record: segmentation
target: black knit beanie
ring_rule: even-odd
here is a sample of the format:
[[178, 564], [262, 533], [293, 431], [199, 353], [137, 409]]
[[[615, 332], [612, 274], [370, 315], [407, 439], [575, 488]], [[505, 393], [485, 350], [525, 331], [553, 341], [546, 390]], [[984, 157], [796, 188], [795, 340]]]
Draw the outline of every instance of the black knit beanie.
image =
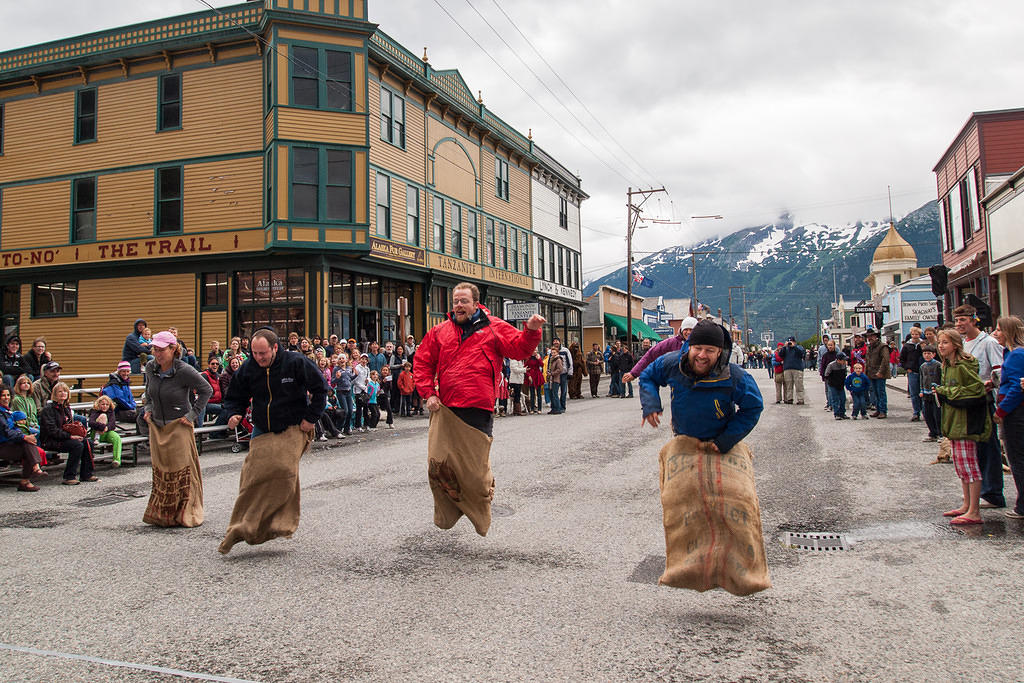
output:
[[725, 343], [722, 327], [716, 323], [708, 320], [704, 320], [699, 322], [693, 329], [688, 339], [689, 346], [702, 345], [706, 345], [718, 347], [724, 349]]

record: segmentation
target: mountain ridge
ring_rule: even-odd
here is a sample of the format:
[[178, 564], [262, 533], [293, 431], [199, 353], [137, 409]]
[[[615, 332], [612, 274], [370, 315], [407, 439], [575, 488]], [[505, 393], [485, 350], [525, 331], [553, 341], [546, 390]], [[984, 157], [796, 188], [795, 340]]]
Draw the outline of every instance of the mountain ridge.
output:
[[[634, 262], [636, 268], [653, 281], [653, 287], [633, 285], [633, 292], [644, 297], [688, 298], [692, 296], [691, 254], [696, 251], [697, 299], [717, 314], [719, 307], [728, 317], [729, 286], [733, 286], [733, 316], [742, 327], [742, 298], [745, 293], [752, 344], [767, 329], [773, 330], [776, 339], [793, 335], [803, 340], [817, 333], [817, 318], [829, 316], [834, 290], [848, 301], [857, 301], [871, 295], [864, 281], [874, 253], [889, 227], [889, 221], [859, 221], [839, 227], [816, 223], [796, 225], [789, 214], [784, 214], [770, 224], [742, 228], [727, 235], [688, 246], [678, 245], [665, 248]], [[941, 262], [938, 204], [933, 199], [895, 223], [898, 231], [914, 248], [920, 268]], [[584, 297], [592, 294], [604, 283], [625, 290], [626, 268], [621, 268], [584, 284]]]

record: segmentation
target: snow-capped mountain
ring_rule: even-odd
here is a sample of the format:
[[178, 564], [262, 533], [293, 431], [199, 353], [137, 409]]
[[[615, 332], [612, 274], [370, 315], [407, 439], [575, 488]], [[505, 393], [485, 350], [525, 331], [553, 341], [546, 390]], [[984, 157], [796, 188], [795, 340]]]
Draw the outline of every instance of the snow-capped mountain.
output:
[[[688, 299], [692, 294], [691, 252], [710, 252], [696, 256], [697, 299], [716, 313], [719, 307], [728, 316], [729, 286], [743, 286], [745, 290], [733, 289], [733, 316], [742, 325], [742, 295], [746, 295], [749, 327], [754, 330], [753, 340], [765, 329], [773, 330], [777, 339], [792, 335], [804, 340], [816, 332], [815, 316], [828, 317], [834, 288], [849, 301], [869, 297], [869, 290], [864, 282], [874, 252], [889, 227], [888, 221], [859, 222], [839, 227], [816, 224], [795, 225], [789, 216], [782, 216], [771, 224], [742, 229], [724, 237], [704, 241], [692, 246], [673, 246], [636, 261], [636, 268], [654, 283], [652, 288], [633, 286], [638, 295]], [[896, 223], [899, 233], [915, 248], [919, 266], [924, 267], [940, 262], [938, 203], [931, 201]], [[625, 290], [627, 272], [623, 268], [583, 285], [587, 297], [604, 283]]]

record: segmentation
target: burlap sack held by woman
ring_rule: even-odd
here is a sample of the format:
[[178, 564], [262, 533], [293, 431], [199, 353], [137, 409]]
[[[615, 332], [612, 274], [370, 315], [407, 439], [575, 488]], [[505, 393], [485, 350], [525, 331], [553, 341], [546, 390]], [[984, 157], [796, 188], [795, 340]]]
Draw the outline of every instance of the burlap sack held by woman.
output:
[[202, 482], [197, 449], [192, 428], [175, 420], [162, 427], [152, 422], [149, 426], [149, 442], [153, 474], [152, 491], [143, 519], [145, 523], [165, 527], [181, 526], [194, 527], [201, 525], [204, 520]]
[[745, 443], [739, 442], [725, 454], [699, 450], [699, 439], [680, 435], [670, 440], [660, 451], [660, 484], [666, 544], [666, 568], [659, 580], [660, 584], [702, 591], [720, 587], [735, 595], [748, 595], [771, 587], [762, 532], [761, 519], [753, 468], [753, 455]]

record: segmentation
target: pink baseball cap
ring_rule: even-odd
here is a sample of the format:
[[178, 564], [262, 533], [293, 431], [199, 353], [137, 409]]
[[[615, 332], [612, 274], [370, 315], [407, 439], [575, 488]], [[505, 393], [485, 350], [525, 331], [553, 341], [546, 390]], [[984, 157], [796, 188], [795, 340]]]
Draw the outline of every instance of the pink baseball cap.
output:
[[131, 369], [131, 364], [127, 361], [120, 361], [117, 366], [117, 370], [126, 369]]
[[177, 343], [177, 339], [175, 335], [168, 331], [163, 331], [154, 335], [152, 342], [153, 347], [164, 348]]

